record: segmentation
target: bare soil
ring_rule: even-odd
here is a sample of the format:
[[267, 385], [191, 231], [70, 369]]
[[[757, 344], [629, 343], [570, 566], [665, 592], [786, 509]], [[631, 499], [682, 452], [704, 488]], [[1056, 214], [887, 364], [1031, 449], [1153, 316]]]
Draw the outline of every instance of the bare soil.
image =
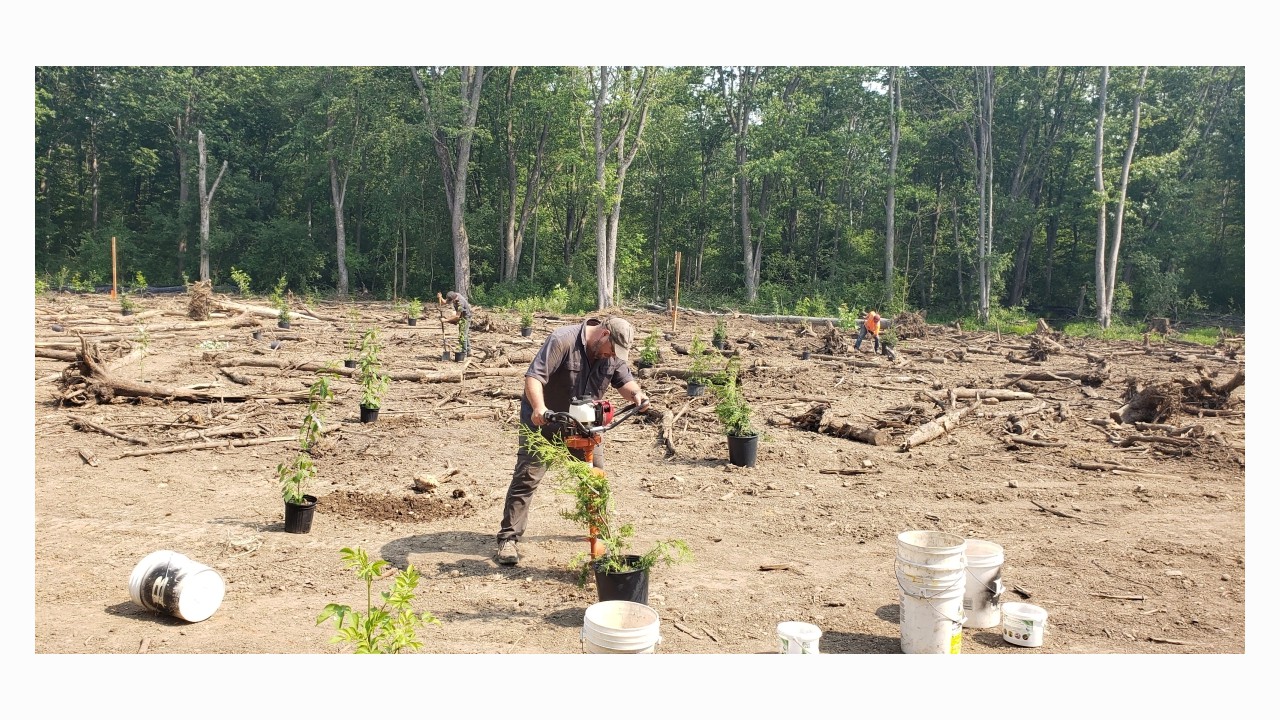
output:
[[[1059, 352], [1026, 338], [927, 326], [925, 337], [902, 338], [895, 361], [853, 348], [850, 332], [731, 316], [728, 329], [744, 365], [743, 390], [766, 434], [754, 469], [731, 466], [710, 397], [688, 398], [683, 381], [664, 372], [689, 366], [685, 348], [695, 331], [709, 339], [715, 318], [682, 312], [677, 318], [639, 308], [627, 313], [641, 337], [656, 329], [664, 335], [659, 366], [638, 373], [655, 409], [611, 431], [604, 443], [619, 516], [636, 525], [640, 550], [663, 538], [684, 538], [694, 551], [693, 561], [652, 570], [649, 602], [662, 617], [662, 654], [755, 654], [776, 652], [776, 623], [796, 619], [820, 626], [822, 654], [899, 654], [899, 590], [894, 573], [897, 534], [907, 530], [938, 530], [1003, 545], [1005, 597], [1047, 608], [1050, 625], [1038, 650], [1009, 645], [997, 628], [963, 630], [965, 654], [1236, 654], [1245, 652], [1245, 497], [1243, 385], [1217, 415], [1180, 412], [1147, 428], [1104, 423], [1134, 388], [1203, 375], [1219, 386], [1244, 367], [1243, 347], [1205, 348], [1154, 337], [1150, 344], [1057, 338]], [[409, 377], [393, 381], [376, 423], [358, 422], [358, 389], [350, 377], [337, 378], [310, 492], [320, 499], [310, 533], [286, 534], [275, 467], [297, 453], [296, 439], [250, 445], [247, 441], [296, 436], [305, 405], [273, 401], [191, 402], [158, 398], [94, 400], [61, 384], [68, 360], [39, 357], [41, 349], [75, 352], [77, 333], [94, 342], [104, 362], [140, 347], [139, 324], [147, 327], [146, 355], [112, 369], [112, 377], [151, 386], [280, 397], [305, 390], [316, 374], [299, 365], [342, 361], [346, 305], [326, 303], [285, 331], [261, 316], [262, 340], [252, 340], [248, 314], [215, 311], [214, 325], [197, 327], [187, 316], [187, 295], [144, 298], [138, 315], [125, 318], [108, 298], [65, 295], [36, 299], [34, 651], [40, 654], [317, 654], [346, 652], [315, 617], [331, 601], [363, 607], [364, 587], [340, 562], [339, 549], [356, 545], [400, 568], [413, 564], [423, 575], [416, 604], [442, 621], [422, 632], [426, 652], [441, 654], [579, 654], [584, 610], [597, 600], [594, 585], [579, 586], [570, 561], [587, 548], [581, 531], [559, 516], [572, 499], [545, 483], [536, 496], [518, 567], [497, 566], [494, 539], [515, 454], [520, 374], [548, 330], [580, 318], [538, 318], [533, 338], [520, 338], [517, 316], [477, 309], [490, 328], [473, 332], [473, 358], [465, 364], [441, 361], [442, 327], [433, 309], [413, 328], [385, 302], [358, 302], [363, 324], [383, 327], [385, 369]], [[214, 616], [195, 624], [143, 609], [129, 599], [128, 577], [141, 558], [158, 549], [175, 550], [216, 569], [226, 581], [226, 596]], [[948, 433], [903, 453], [899, 447], [922, 423], [973, 400], [947, 397], [956, 388], [1000, 389], [1025, 372], [1080, 373], [1100, 368], [1104, 359], [1108, 377], [1095, 387], [1077, 379], [1023, 380], [1033, 398], [981, 403]], [[799, 425], [818, 416], [886, 432], [891, 442], [878, 446]], [[663, 410], [674, 415], [673, 454], [659, 440]], [[843, 355], [824, 354], [834, 338], [848, 344]], [[284, 360], [280, 368], [233, 363]], [[202, 448], [129, 455], [202, 443]], [[233, 384], [219, 364], [247, 380]]]

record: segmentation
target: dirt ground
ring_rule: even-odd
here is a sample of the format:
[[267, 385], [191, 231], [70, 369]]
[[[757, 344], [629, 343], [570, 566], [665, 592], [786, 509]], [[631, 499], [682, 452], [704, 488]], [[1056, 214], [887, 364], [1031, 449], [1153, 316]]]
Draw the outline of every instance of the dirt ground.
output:
[[[1005, 643], [999, 628], [963, 630], [963, 654], [1244, 654], [1245, 554], [1244, 387], [1235, 388], [1226, 411], [1202, 417], [1182, 412], [1152, 426], [1105, 424], [1124, 403], [1130, 377], [1143, 387], [1203, 372], [1217, 386], [1244, 368], [1243, 345], [1213, 349], [1154, 338], [1150, 344], [1067, 339], [1035, 361], [1030, 339], [928, 325], [926, 337], [902, 338], [894, 362], [824, 327], [729, 317], [729, 333], [744, 366], [743, 390], [766, 434], [755, 468], [732, 467], [708, 397], [688, 398], [683, 380], [663, 372], [689, 367], [684, 348], [695, 331], [709, 338], [715, 318], [681, 312], [674, 333], [670, 316], [636, 308], [626, 313], [641, 337], [656, 329], [665, 335], [658, 368], [638, 372], [655, 410], [611, 431], [604, 443], [619, 516], [637, 526], [636, 548], [664, 538], [684, 538], [694, 551], [692, 561], [652, 571], [649, 601], [661, 617], [660, 654], [766, 654], [776, 652], [777, 623], [796, 619], [820, 626], [823, 654], [900, 654], [899, 591], [893, 570], [899, 532], [932, 529], [1002, 545], [1005, 600], [1025, 600], [1049, 611], [1044, 646], [1033, 650]], [[348, 305], [325, 303], [284, 331], [252, 312], [219, 312], [205, 325], [187, 318], [187, 295], [145, 297], [138, 315], [125, 318], [108, 298], [67, 295], [37, 298], [35, 316], [34, 649], [37, 654], [324, 654], [345, 652], [315, 617], [331, 601], [363, 608], [364, 586], [340, 561], [339, 549], [355, 545], [401, 569], [411, 563], [424, 575], [415, 604], [442, 622], [421, 632], [425, 654], [579, 654], [584, 610], [596, 600], [594, 584], [579, 587], [569, 562], [587, 547], [580, 531], [558, 515], [572, 500], [545, 483], [536, 496], [518, 567], [494, 564], [495, 537], [515, 453], [520, 375], [546, 333], [576, 318], [538, 318], [533, 338], [520, 338], [516, 316], [480, 309], [470, 362], [441, 361], [442, 328], [433, 305], [415, 328], [386, 303], [357, 302], [362, 325], [383, 328], [385, 370], [418, 378], [393, 381], [377, 422], [359, 423], [355, 382], [337, 378], [311, 492], [320, 499], [310, 534], [286, 534], [275, 468], [292, 457], [304, 405], [266, 400], [198, 402], [147, 398], [92, 402], [61, 383], [71, 361], [41, 356], [42, 351], [75, 352], [79, 332], [109, 361], [142, 346], [138, 325], [146, 326], [145, 357], [119, 364], [110, 376], [145, 386], [275, 396], [304, 391], [315, 375], [304, 363], [340, 362]], [[226, 582], [226, 597], [210, 619], [192, 624], [136, 606], [129, 597], [129, 574], [144, 555], [173, 549], [216, 569]], [[980, 403], [947, 434], [902, 453], [904, 438], [951, 405], [948, 389], [1008, 389], [1025, 373], [1075, 373], [1079, 378], [1102, 367], [1106, 378], [1021, 380], [1033, 398]], [[828, 432], [841, 426], [882, 430], [889, 442], [877, 446]], [[675, 415], [671, 454], [659, 440], [664, 409]], [[430, 493], [414, 487], [430, 475], [440, 482]], [[825, 411], [826, 425], [804, 426]]]

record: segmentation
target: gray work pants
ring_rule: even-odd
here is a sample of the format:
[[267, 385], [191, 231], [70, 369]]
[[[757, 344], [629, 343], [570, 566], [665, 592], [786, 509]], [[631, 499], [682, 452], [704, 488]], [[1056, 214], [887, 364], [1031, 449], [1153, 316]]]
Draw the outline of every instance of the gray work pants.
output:
[[[502, 523], [497, 538], [499, 543], [509, 540], [519, 541], [522, 537], [527, 525], [530, 506], [534, 493], [546, 472], [546, 467], [540, 464], [527, 449], [522, 438], [520, 444], [512, 477], [505, 499]], [[603, 443], [593, 449], [593, 467], [604, 469]], [[571, 449], [571, 453], [582, 460], [583, 455], [581, 451]]]

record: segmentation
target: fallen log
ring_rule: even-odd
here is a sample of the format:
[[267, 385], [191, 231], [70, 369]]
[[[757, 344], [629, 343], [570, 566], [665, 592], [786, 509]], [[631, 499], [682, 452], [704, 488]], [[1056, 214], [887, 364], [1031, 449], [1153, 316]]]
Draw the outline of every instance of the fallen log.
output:
[[144, 445], [151, 445], [150, 440], [125, 435], [87, 420], [73, 417], [70, 421], [73, 427], [79, 430], [86, 429], [96, 431], [109, 436], [135, 444]]
[[956, 388], [943, 393], [925, 393], [937, 400], [945, 400], [950, 397], [961, 399], [993, 399], [1001, 401], [1030, 400], [1037, 398], [1033, 393], [1003, 389]]
[[921, 444], [928, 442], [949, 432], [957, 426], [960, 420], [980, 405], [982, 401], [975, 401], [969, 405], [946, 414], [923, 425], [904, 441], [898, 451], [905, 452]]
[[218, 440], [205, 442], [166, 446], [125, 452], [114, 459], [120, 459], [128, 457], [179, 452], [193, 450], [250, 446], [298, 440], [295, 435], [239, 440]]

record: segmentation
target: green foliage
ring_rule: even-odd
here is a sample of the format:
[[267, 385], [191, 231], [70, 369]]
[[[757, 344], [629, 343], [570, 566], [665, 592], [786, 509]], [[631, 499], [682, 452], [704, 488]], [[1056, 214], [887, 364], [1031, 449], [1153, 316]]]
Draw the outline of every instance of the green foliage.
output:
[[537, 308], [538, 302], [538, 298], [524, 298], [517, 300], [514, 304], [516, 309], [519, 313], [521, 326], [523, 328], [529, 328], [533, 326], [534, 315]]
[[118, 296], [121, 309], [124, 311], [133, 311], [138, 308], [138, 304], [134, 301], [131, 298], [127, 293], [122, 293]]
[[48, 282], [38, 275], [35, 279], [35, 296], [42, 296], [46, 294], [49, 288]]
[[296, 455], [289, 464], [281, 463], [277, 465], [277, 472], [282, 495], [286, 503], [299, 504], [303, 502], [305, 493], [304, 488], [305, 484], [313, 477], [315, 472], [313, 462], [310, 456], [304, 452]]
[[315, 620], [318, 626], [331, 619], [336, 631], [330, 642], [350, 644], [356, 654], [392, 654], [420, 649], [424, 644], [416, 637], [419, 630], [429, 624], [440, 625], [440, 621], [428, 612], [415, 612], [412, 603], [421, 576], [412, 564], [394, 575], [391, 591], [380, 592], [382, 602], [375, 607], [373, 597], [373, 583], [384, 578], [389, 564], [383, 560], [371, 561], [363, 548], [345, 547], [340, 551], [345, 567], [355, 570], [356, 576], [366, 584], [366, 610], [362, 613], [345, 604], [329, 603]]
[[410, 298], [407, 303], [407, 314], [410, 319], [418, 320], [422, 314], [423, 306], [422, 302], [416, 298]]
[[712, 342], [714, 347], [720, 348], [727, 340], [728, 336], [727, 323], [723, 317], [718, 317], [713, 330]]
[[378, 338], [379, 332], [377, 327], [371, 327], [363, 334], [358, 347], [359, 356], [358, 363], [357, 379], [362, 391], [361, 406], [370, 409], [379, 409], [385, 392], [389, 386], [390, 379], [380, 372], [381, 365], [380, 358], [382, 346]]
[[718, 398], [715, 412], [725, 434], [740, 437], [757, 435], [758, 431], [751, 424], [751, 407], [742, 394], [738, 382], [739, 369], [736, 361], [731, 360], [725, 370], [713, 385], [713, 389]]
[[840, 329], [848, 331], [856, 331], [861, 321], [861, 315], [855, 311], [851, 311], [845, 302], [841, 302], [838, 308], [838, 325]]
[[561, 516], [573, 522], [600, 539], [606, 550], [605, 557], [594, 560], [584, 553], [575, 558], [570, 567], [579, 571], [579, 584], [583, 584], [594, 565], [604, 572], [619, 572], [636, 569], [645, 570], [660, 562], [668, 565], [691, 558], [692, 552], [683, 540], [673, 539], [659, 541], [648, 552], [638, 555], [639, 561], [629, 562], [625, 556], [632, 554], [629, 540], [636, 534], [633, 524], [618, 524], [610, 485], [604, 472], [574, 456], [562, 440], [549, 441], [539, 432], [521, 425], [519, 429], [522, 443], [539, 462], [554, 472], [557, 491], [574, 497], [574, 505], [570, 510], [562, 511]]
[[706, 384], [713, 364], [713, 357], [718, 357], [708, 353], [709, 348], [701, 338], [699, 333], [695, 332], [690, 343], [689, 352], [691, 359], [690, 371], [691, 375], [689, 381], [698, 384]]
[[640, 350], [639, 359], [651, 366], [656, 366], [659, 358], [658, 335], [655, 329], [646, 337]]
[[148, 286], [147, 281], [144, 275], [141, 271], [136, 271], [134, 279], [129, 289], [129, 290], [135, 293], [144, 291]]
[[279, 311], [279, 319], [285, 322], [289, 322], [291, 318], [289, 306], [284, 294], [287, 284], [287, 276], [281, 276], [272, 291], [270, 297], [271, 304]]

